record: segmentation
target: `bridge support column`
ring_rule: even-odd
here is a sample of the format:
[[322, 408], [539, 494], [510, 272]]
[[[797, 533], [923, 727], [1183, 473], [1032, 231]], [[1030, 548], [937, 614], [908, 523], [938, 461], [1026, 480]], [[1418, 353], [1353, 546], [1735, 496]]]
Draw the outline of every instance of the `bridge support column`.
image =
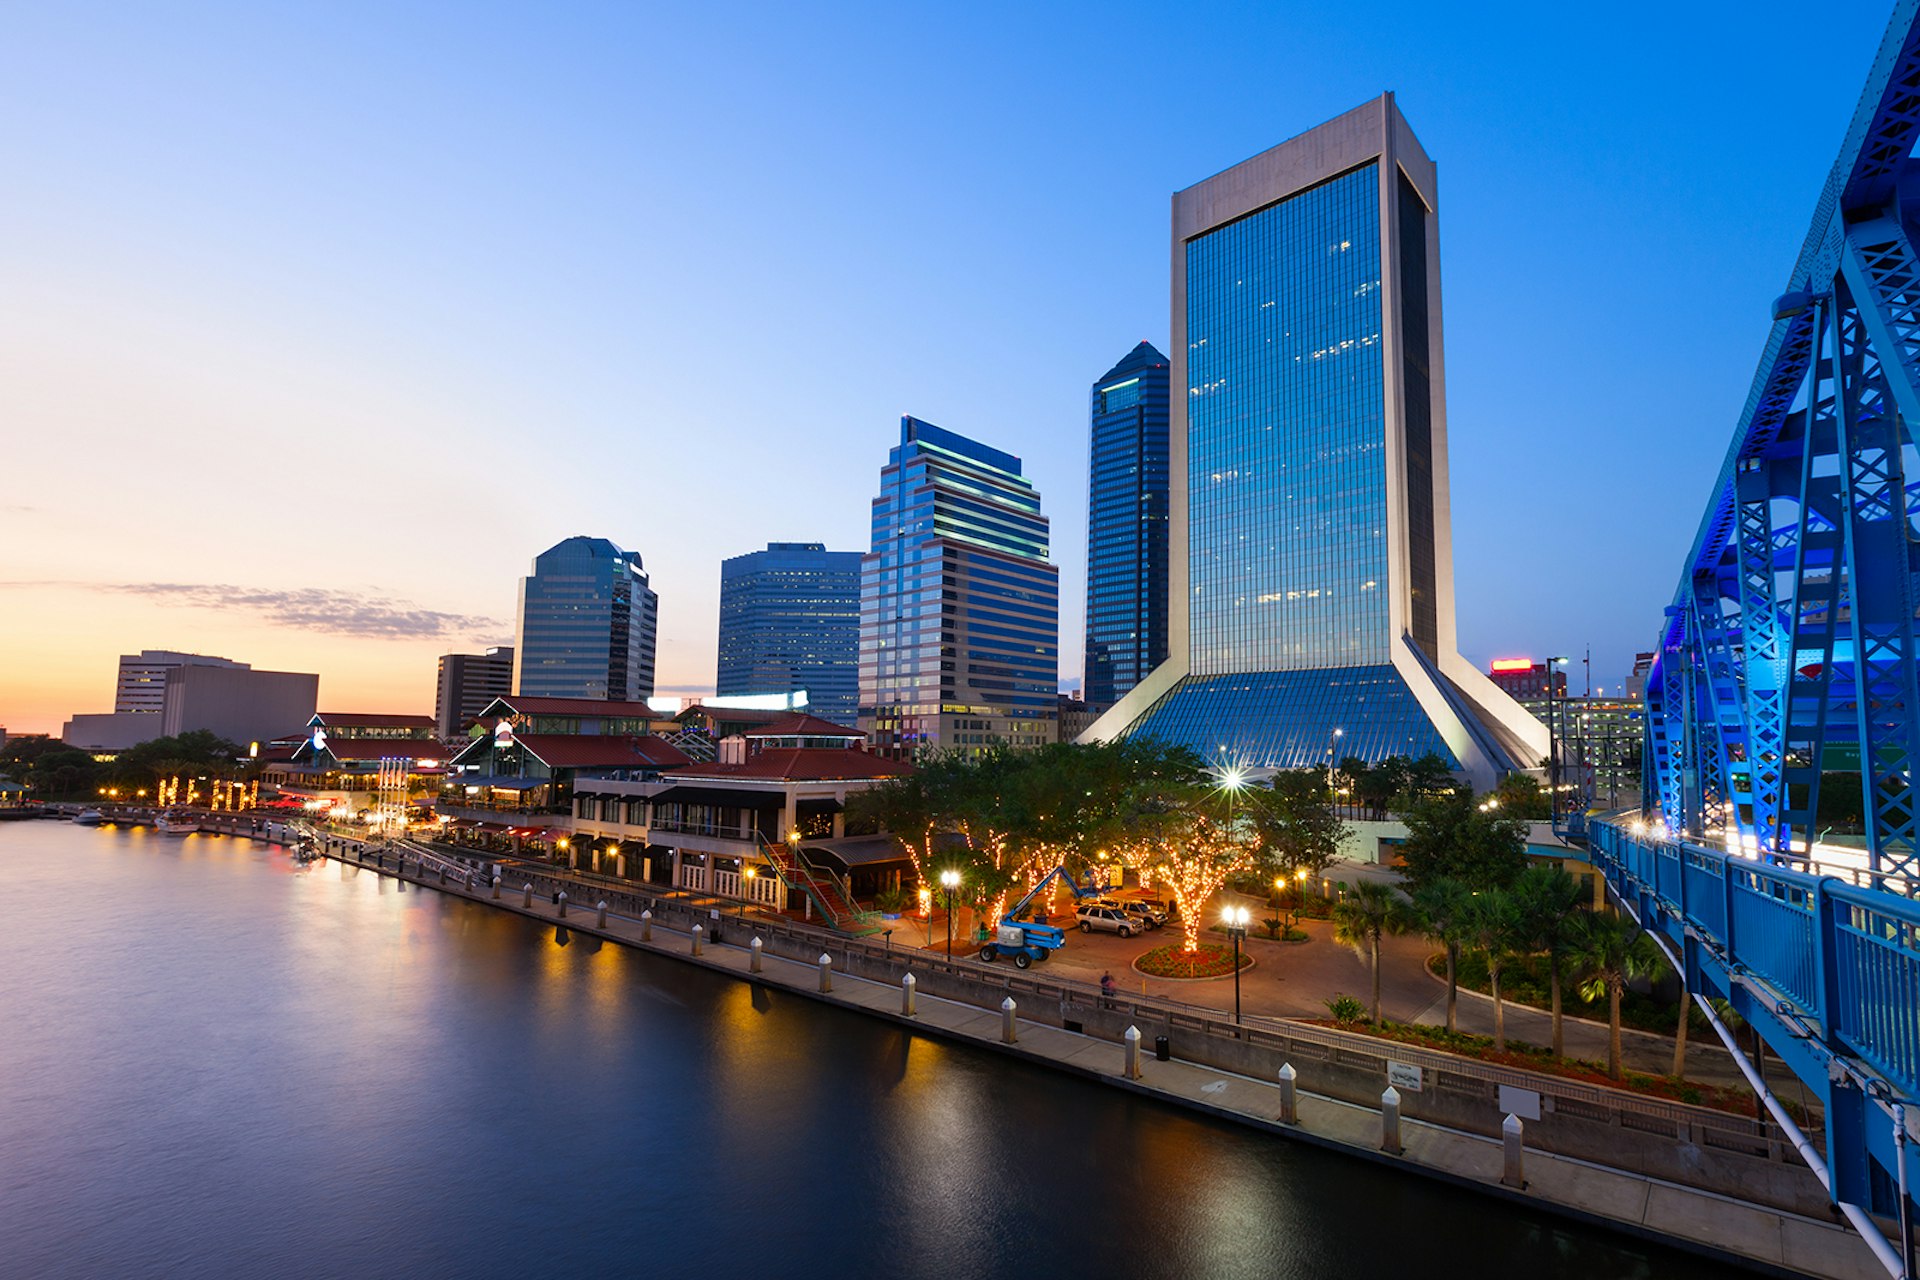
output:
[[1290, 1063], [1284, 1063], [1277, 1073], [1281, 1096], [1281, 1113], [1279, 1118], [1282, 1123], [1293, 1125], [1299, 1124], [1297, 1086], [1297, 1073]]
[[1380, 1150], [1393, 1155], [1402, 1155], [1401, 1132], [1400, 1095], [1396, 1089], [1390, 1086], [1381, 1095], [1382, 1142]]
[[754, 936], [749, 943], [750, 973], [762, 973], [764, 943], [760, 937]]
[[910, 1018], [916, 1016], [916, 995], [917, 979], [910, 971], [902, 977], [902, 1015]]
[[1000, 1007], [1002, 1015], [1001, 1043], [1012, 1044], [1017, 1042], [1016, 1018], [1017, 1004], [1009, 994], [1003, 1001]]
[[1502, 1126], [1504, 1157], [1503, 1175], [1501, 1180], [1504, 1185], [1517, 1189], [1523, 1189], [1526, 1185], [1523, 1170], [1523, 1123], [1516, 1115], [1508, 1114]]

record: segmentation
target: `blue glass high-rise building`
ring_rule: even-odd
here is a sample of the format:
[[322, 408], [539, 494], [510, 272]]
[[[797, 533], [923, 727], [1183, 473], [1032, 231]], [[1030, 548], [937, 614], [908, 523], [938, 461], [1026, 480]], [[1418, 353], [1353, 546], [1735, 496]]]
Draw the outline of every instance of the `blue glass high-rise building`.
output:
[[629, 553], [607, 539], [575, 536], [535, 557], [533, 574], [521, 582], [512, 692], [519, 696], [638, 701], [653, 696], [658, 603], [638, 554]]
[[1094, 384], [1091, 391], [1088, 574], [1083, 697], [1095, 709], [1107, 709], [1163, 662], [1168, 655], [1169, 360], [1144, 340]]
[[872, 549], [861, 561], [860, 724], [877, 751], [905, 758], [929, 749], [1039, 746], [1054, 739], [1058, 680], [1058, 569], [1049, 559], [1049, 525], [1019, 458], [907, 416], [872, 505]]
[[1436, 171], [1388, 94], [1173, 196], [1171, 473], [1170, 658], [1088, 731], [1089, 739], [1137, 733], [1192, 747], [1210, 762], [1260, 767], [1319, 767], [1333, 757], [1439, 756], [1481, 786], [1538, 763], [1547, 750], [1544, 728], [1455, 652], [1440, 313]]
[[849, 727], [855, 725], [858, 707], [860, 567], [863, 553], [828, 551], [822, 543], [776, 542], [761, 550], [725, 559], [721, 563], [717, 692], [721, 697], [807, 692], [809, 714]]

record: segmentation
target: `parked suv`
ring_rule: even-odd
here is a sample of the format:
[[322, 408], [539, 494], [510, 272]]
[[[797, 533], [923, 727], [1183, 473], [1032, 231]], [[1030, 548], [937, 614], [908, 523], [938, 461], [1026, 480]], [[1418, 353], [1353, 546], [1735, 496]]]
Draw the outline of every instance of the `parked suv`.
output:
[[1083, 904], [1077, 908], [1076, 914], [1081, 932], [1088, 933], [1098, 930], [1118, 933], [1121, 937], [1129, 937], [1143, 927], [1134, 917], [1118, 906]]
[[1132, 918], [1139, 927], [1150, 930], [1162, 927], [1167, 919], [1166, 913], [1154, 903], [1144, 901], [1097, 898], [1089, 901], [1086, 905], [1115, 908], [1124, 912]]

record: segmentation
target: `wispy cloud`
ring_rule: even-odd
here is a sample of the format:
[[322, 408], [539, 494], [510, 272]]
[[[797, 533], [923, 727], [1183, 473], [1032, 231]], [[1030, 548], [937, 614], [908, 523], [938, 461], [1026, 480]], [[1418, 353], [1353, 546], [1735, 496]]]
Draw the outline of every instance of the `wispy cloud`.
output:
[[167, 605], [249, 612], [281, 625], [325, 633], [387, 639], [466, 638], [481, 634], [496, 635], [511, 628], [497, 618], [417, 608], [411, 602], [351, 591], [316, 588], [286, 590], [244, 587], [222, 584], [146, 583], [107, 584], [52, 581], [26, 582], [0, 582], [0, 588], [77, 587], [147, 596]]

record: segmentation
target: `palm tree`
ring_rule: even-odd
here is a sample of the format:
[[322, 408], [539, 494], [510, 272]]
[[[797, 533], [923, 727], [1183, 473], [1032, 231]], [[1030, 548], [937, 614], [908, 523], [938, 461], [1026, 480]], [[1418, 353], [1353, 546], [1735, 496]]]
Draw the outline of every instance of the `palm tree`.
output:
[[1530, 866], [1515, 884], [1513, 895], [1519, 919], [1520, 935], [1528, 948], [1547, 956], [1551, 998], [1551, 1052], [1557, 1057], [1564, 1055], [1562, 980], [1566, 956], [1577, 935], [1585, 893], [1578, 881], [1557, 866]]
[[1376, 1027], [1380, 1024], [1381, 987], [1380, 966], [1380, 946], [1383, 935], [1406, 933], [1411, 921], [1404, 897], [1379, 882], [1361, 881], [1333, 908], [1334, 937], [1337, 942], [1351, 947], [1369, 961], [1372, 975], [1371, 1020]]
[[1494, 1036], [1496, 1052], [1505, 1052], [1504, 1013], [1500, 984], [1504, 966], [1514, 951], [1518, 928], [1517, 913], [1511, 895], [1504, 891], [1485, 891], [1472, 896], [1464, 925], [1469, 946], [1486, 954], [1492, 999], [1494, 1003]]
[[1608, 1074], [1615, 1080], [1622, 1079], [1621, 999], [1630, 980], [1656, 976], [1665, 963], [1645, 933], [1617, 916], [1593, 914], [1582, 919], [1572, 938], [1567, 958], [1583, 978], [1579, 993], [1590, 1002], [1603, 992], [1608, 996], [1609, 1012]]
[[1422, 934], [1430, 940], [1442, 944], [1446, 953], [1448, 991], [1446, 1009], [1446, 1028], [1449, 1033], [1457, 1031], [1457, 970], [1460, 951], [1469, 941], [1470, 908], [1474, 895], [1461, 882], [1448, 878], [1438, 878], [1416, 887], [1412, 895], [1412, 911]]

